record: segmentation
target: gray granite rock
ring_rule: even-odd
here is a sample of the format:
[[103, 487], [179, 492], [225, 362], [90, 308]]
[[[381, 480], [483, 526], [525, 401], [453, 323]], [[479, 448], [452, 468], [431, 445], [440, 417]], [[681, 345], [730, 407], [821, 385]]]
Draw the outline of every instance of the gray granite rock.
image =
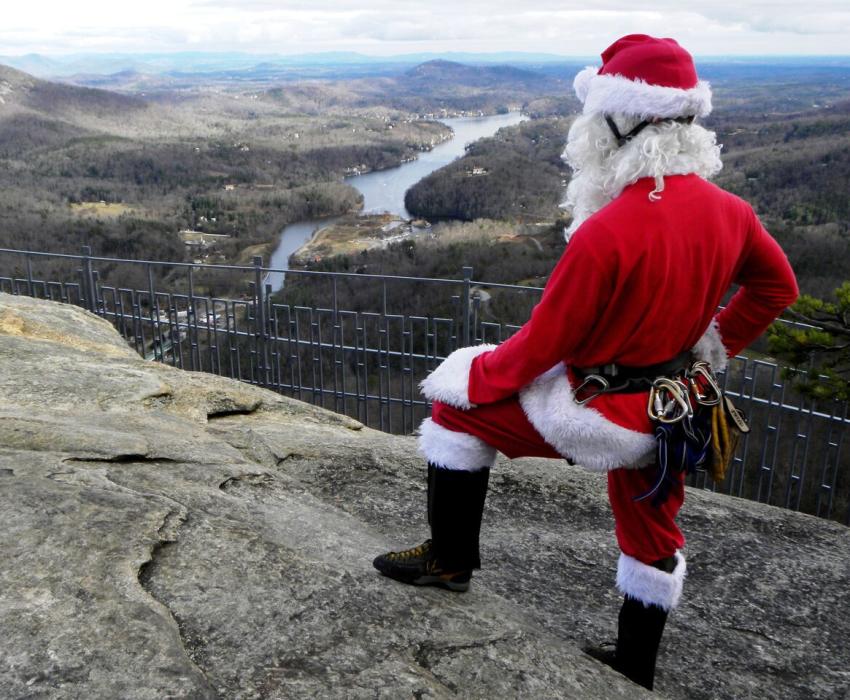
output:
[[[381, 577], [370, 566], [374, 554], [424, 538], [424, 473], [412, 440], [368, 430], [355, 421], [240, 383], [143, 361], [100, 319], [73, 307], [0, 294], [0, 556], [0, 698], [595, 698], [644, 697], [644, 691], [581, 653], [582, 643], [614, 638], [619, 598], [612, 585], [617, 556], [603, 479], [553, 460], [500, 461], [493, 473], [483, 531], [484, 564], [468, 594], [410, 588]], [[674, 698], [846, 698], [850, 684], [850, 654], [846, 644], [850, 603], [850, 534], [840, 525], [706, 492], [690, 492], [680, 520], [686, 532], [689, 574], [682, 606], [671, 616], [659, 661], [658, 692]]]

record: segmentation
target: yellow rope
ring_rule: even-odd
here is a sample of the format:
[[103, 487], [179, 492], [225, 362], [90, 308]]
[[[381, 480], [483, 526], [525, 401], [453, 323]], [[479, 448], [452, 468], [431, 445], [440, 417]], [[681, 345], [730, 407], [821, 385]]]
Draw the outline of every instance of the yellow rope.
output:
[[711, 424], [713, 457], [710, 472], [711, 478], [717, 483], [721, 483], [725, 478], [727, 469], [733, 458], [740, 436], [740, 432], [736, 426], [734, 432], [730, 432], [730, 428], [727, 413], [725, 396], [721, 403], [712, 408]]

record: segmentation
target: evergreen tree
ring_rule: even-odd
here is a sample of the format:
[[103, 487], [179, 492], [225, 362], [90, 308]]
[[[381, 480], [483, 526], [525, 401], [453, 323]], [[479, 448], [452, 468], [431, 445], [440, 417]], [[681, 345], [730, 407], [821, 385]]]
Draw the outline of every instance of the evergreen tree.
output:
[[785, 375], [794, 378], [796, 385], [805, 393], [813, 398], [843, 400], [850, 398], [850, 282], [844, 282], [834, 293], [835, 301], [828, 301], [804, 294], [787, 313], [799, 324], [776, 323], [771, 327], [768, 338], [771, 351], [790, 365]]

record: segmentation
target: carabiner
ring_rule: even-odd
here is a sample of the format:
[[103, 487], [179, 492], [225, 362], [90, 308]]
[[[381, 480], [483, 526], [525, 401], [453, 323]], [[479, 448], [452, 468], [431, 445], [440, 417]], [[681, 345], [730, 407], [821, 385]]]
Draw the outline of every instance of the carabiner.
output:
[[649, 418], [667, 424], [673, 424], [693, 416], [693, 410], [688, 398], [689, 388], [682, 380], [659, 377], [653, 381], [649, 395], [647, 411]]
[[[705, 406], [712, 406], [720, 404], [722, 392], [714, 376], [709, 364], [703, 361], [697, 361], [692, 364], [687, 373], [688, 380], [695, 399], [698, 404]], [[699, 380], [703, 379], [710, 391], [709, 395], [703, 393], [704, 388]]]
[[[574, 389], [573, 397], [576, 404], [583, 405], [604, 392], [610, 387], [609, 383], [605, 377], [595, 374], [588, 374], [580, 385]], [[601, 388], [594, 393], [582, 399], [578, 399], [579, 393], [591, 382], [595, 382], [599, 384]]]

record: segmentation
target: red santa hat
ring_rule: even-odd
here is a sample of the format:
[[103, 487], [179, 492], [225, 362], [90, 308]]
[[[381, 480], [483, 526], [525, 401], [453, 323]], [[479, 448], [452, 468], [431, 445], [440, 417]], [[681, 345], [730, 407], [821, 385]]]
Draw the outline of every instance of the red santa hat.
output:
[[708, 83], [698, 79], [692, 56], [672, 38], [657, 38], [642, 34], [632, 34], [620, 38], [601, 54], [603, 62], [601, 67], [590, 66], [578, 73], [574, 80], [574, 89], [579, 99], [584, 105], [583, 113], [624, 114], [646, 119], [695, 116], [704, 117], [711, 112], [711, 91]]

